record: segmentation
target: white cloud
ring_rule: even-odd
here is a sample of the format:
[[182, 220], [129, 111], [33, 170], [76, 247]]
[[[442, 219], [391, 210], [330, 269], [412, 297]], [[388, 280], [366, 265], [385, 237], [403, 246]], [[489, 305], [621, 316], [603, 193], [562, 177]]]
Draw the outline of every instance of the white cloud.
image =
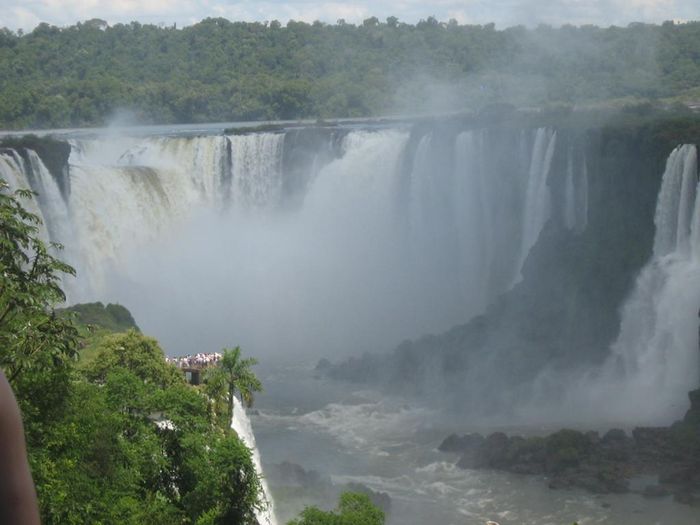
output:
[[342, 18], [355, 24], [372, 15], [382, 19], [392, 15], [406, 22], [414, 23], [431, 15], [445, 21], [452, 17], [463, 23], [484, 23], [495, 22], [498, 27], [520, 24], [533, 25], [544, 23], [559, 25], [566, 23], [608, 25], [625, 25], [633, 21], [658, 22], [669, 19], [700, 20], [700, 2], [696, 0], [446, 0], [434, 0], [428, 3], [423, 0], [356, 0], [349, 2], [313, 0], [42, 0], [0, 0], [0, 25], [15, 29], [30, 30], [42, 21], [61, 26], [92, 18], [101, 18], [113, 23], [137, 20], [144, 23], [169, 23], [188, 24], [209, 16], [221, 16], [234, 20], [278, 20], [285, 22], [290, 19], [312, 21], [318, 19], [331, 24]]

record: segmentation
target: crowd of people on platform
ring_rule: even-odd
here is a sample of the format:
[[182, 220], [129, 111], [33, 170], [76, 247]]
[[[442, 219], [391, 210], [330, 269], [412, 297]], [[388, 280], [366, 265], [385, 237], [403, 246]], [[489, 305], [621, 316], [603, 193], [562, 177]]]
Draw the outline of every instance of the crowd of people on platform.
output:
[[216, 352], [214, 353], [198, 353], [194, 355], [189, 354], [185, 356], [177, 357], [166, 357], [166, 361], [174, 365], [179, 368], [200, 368], [210, 366], [216, 364], [222, 357], [221, 353]]

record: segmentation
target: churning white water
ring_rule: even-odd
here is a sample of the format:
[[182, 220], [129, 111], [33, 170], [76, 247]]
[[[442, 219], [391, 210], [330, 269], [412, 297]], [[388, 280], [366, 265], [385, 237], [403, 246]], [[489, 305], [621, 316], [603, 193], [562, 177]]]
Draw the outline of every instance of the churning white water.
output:
[[234, 396], [234, 403], [232, 423], [232, 428], [240, 438], [252, 452], [252, 458], [257, 472], [261, 479], [261, 483], [263, 490], [263, 495], [266, 500], [266, 508], [255, 512], [259, 525], [277, 525], [271, 494], [263, 471], [259, 452], [256, 443], [255, 438], [250, 421], [244, 407], [238, 398]]

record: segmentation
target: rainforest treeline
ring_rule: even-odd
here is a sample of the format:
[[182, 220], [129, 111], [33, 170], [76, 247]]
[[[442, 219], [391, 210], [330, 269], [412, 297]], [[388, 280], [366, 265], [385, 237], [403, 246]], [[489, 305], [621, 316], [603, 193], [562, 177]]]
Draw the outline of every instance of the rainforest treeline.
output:
[[476, 109], [484, 105], [504, 102], [524, 107], [552, 104], [620, 103], [656, 100], [689, 102], [700, 99], [700, 22], [650, 24], [632, 24], [626, 27], [575, 26], [496, 29], [494, 25], [466, 25], [429, 18], [411, 26], [391, 16], [383, 22], [373, 17], [356, 26], [340, 20], [335, 24], [291, 22], [244, 23], [211, 18], [184, 28], [129, 23], [109, 25], [99, 18], [61, 28], [43, 23], [27, 34], [0, 29], [0, 128], [49, 127], [103, 125], [124, 114], [137, 123], [165, 123], [371, 116], [432, 111]]

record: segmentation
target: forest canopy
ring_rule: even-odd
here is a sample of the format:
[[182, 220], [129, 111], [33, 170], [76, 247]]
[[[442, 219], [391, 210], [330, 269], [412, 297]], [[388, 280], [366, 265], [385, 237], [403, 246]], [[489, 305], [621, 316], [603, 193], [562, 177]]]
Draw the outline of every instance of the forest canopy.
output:
[[690, 101], [700, 100], [700, 22], [629, 25], [622, 27], [575, 26], [526, 28], [521, 25], [498, 31], [494, 25], [460, 25], [454, 20], [444, 23], [431, 17], [412, 26], [390, 16], [384, 23], [373, 16], [359, 25], [291, 22], [248, 23], [209, 18], [183, 29], [136, 23], [112, 25], [97, 19], [61, 28], [42, 23], [28, 34], [0, 29], [0, 128], [49, 127], [103, 125], [124, 115], [136, 123], [183, 123], [190, 122], [374, 116], [390, 114], [474, 109], [486, 104], [507, 102], [521, 107], [580, 103], [668, 99]]

